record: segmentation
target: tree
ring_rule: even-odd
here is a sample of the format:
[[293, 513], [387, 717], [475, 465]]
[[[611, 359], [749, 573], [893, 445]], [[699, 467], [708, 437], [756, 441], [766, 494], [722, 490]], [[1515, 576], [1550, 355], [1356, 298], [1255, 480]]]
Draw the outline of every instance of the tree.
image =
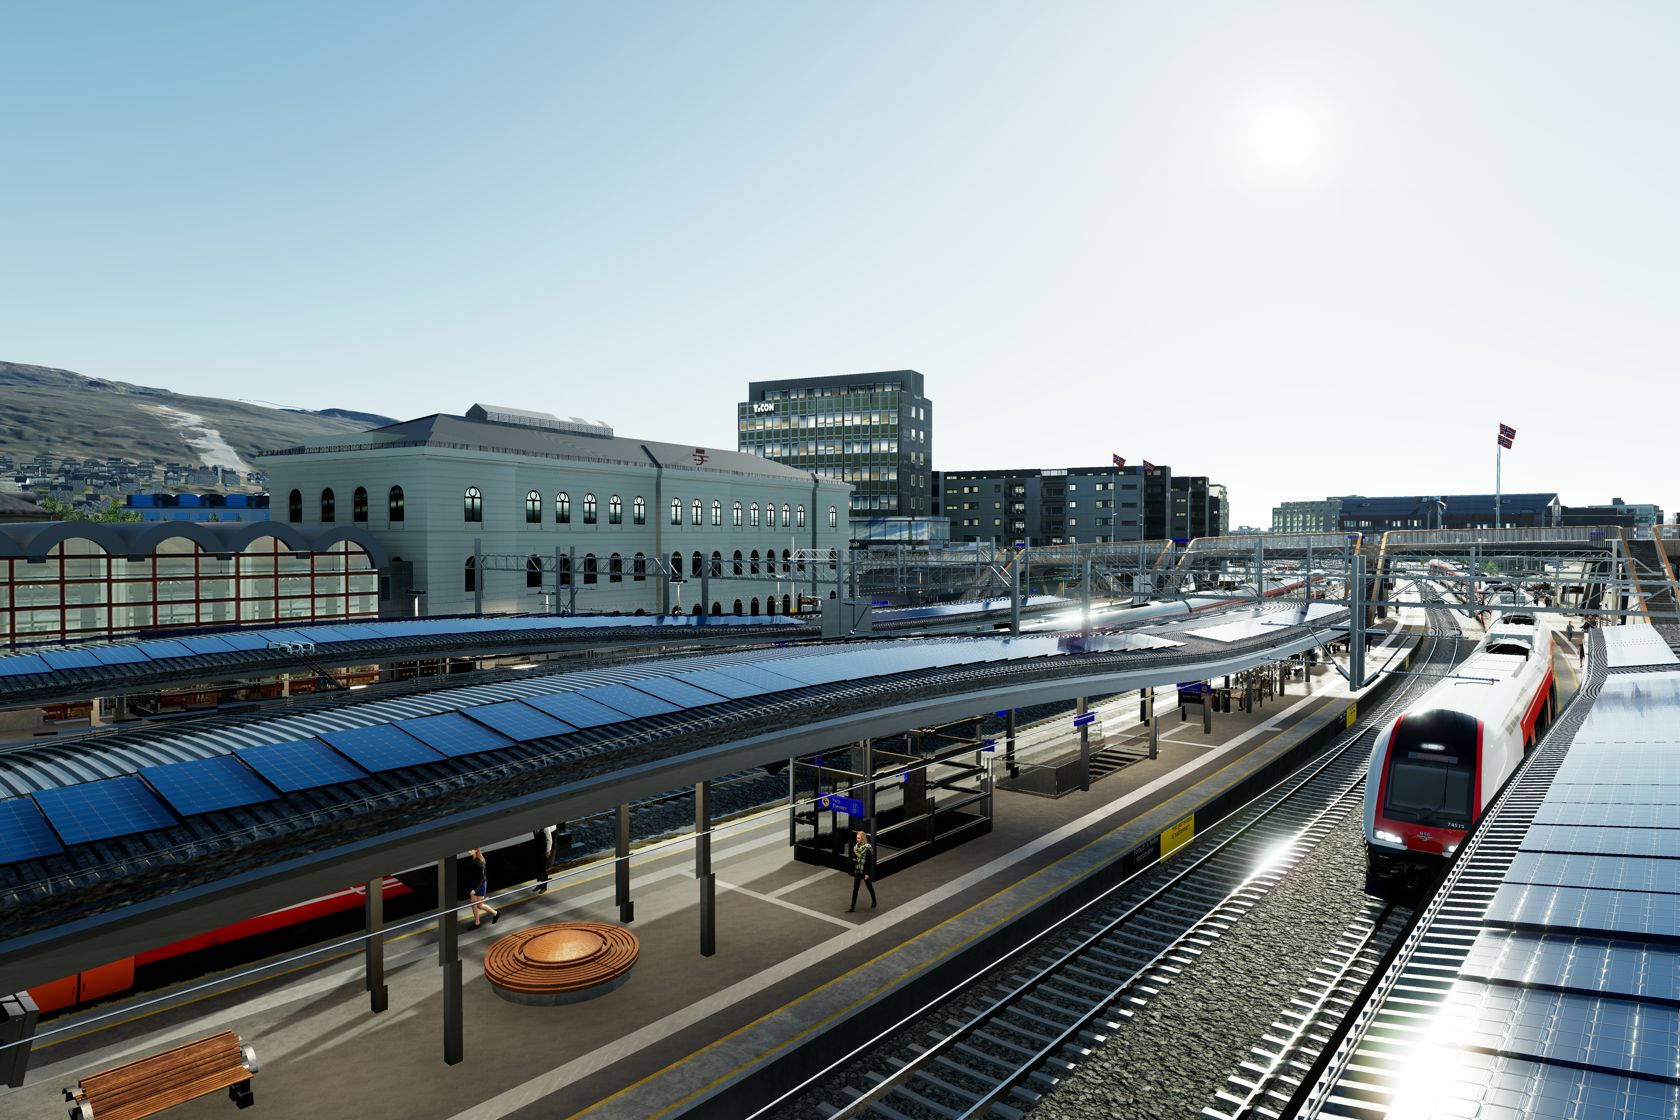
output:
[[126, 509], [115, 499], [111, 499], [105, 506], [98, 508], [77, 509], [68, 503], [44, 496], [38, 503], [39, 507], [53, 515], [56, 520], [107, 523], [141, 522], [143, 518], [139, 511]]

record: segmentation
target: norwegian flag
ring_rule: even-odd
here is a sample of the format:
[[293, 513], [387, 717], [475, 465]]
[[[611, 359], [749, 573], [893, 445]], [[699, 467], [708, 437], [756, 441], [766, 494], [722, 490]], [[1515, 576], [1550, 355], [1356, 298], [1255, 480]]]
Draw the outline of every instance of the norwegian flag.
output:
[[1145, 459], [1142, 463], [1143, 468], [1147, 474], [1147, 472], [1153, 472], [1155, 469], [1155, 465]]
[[1501, 423], [1499, 426], [1501, 436], [1507, 439], [1514, 439], [1517, 430], [1508, 425]]
[[1116, 453], [1111, 455], [1114, 466], [1124, 469], [1127, 460]]
[[1512, 449], [1513, 445], [1513, 441], [1507, 437], [1502, 435], [1498, 437], [1498, 442], [1499, 446], [1505, 449]]

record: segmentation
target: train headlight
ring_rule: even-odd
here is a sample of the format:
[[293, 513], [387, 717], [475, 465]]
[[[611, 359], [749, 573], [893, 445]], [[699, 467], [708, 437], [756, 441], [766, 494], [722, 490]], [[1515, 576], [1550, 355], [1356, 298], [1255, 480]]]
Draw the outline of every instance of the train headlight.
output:
[[1455, 854], [1458, 848], [1458, 844], [1455, 843], [1446, 845], [1444, 849], [1444, 854], [1449, 857]]
[[1378, 840], [1394, 844], [1403, 844], [1403, 838], [1398, 834], [1387, 830], [1377, 829], [1375, 832], [1375, 836]]

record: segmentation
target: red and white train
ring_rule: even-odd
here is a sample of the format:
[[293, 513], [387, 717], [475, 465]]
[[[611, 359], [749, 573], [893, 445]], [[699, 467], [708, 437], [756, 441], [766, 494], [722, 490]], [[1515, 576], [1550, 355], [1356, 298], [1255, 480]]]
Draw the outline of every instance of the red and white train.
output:
[[1364, 835], [1371, 872], [1382, 876], [1441, 862], [1455, 853], [1467, 832], [1556, 715], [1557, 699], [1553, 668], [1554, 630], [1541, 618], [1514, 605], [1501, 611], [1471, 655], [1380, 733], [1371, 756], [1364, 797]]

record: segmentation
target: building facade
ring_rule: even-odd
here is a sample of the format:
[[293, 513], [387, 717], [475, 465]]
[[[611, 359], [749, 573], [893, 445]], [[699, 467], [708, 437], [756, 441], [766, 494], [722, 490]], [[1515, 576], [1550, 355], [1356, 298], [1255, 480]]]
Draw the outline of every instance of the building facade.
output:
[[142, 631], [377, 618], [383, 549], [368, 533], [350, 526], [293, 526], [260, 524], [100, 523], [73, 521], [0, 525], [0, 643], [7, 645], [99, 639]]
[[1173, 477], [1169, 466], [1104, 467], [940, 472], [937, 477], [937, 510], [950, 521], [952, 541], [1024, 541], [1031, 545], [1092, 544], [1216, 535], [1222, 531], [1225, 515], [1225, 489], [1200, 476]]
[[1664, 511], [1654, 504], [1626, 503], [1620, 498], [1613, 498], [1609, 505], [1566, 506], [1562, 508], [1562, 525], [1616, 526], [1633, 529], [1647, 529], [1663, 523]]
[[738, 404], [738, 450], [851, 486], [850, 517], [860, 520], [902, 517], [925, 517], [932, 513], [932, 404], [925, 394], [923, 375], [914, 370], [751, 382], [747, 400]]
[[[1374, 497], [1352, 495], [1342, 496], [1337, 528], [1342, 531], [1375, 532], [1406, 529], [1490, 529], [1495, 527], [1495, 496], [1490, 494]], [[1555, 493], [1503, 494], [1499, 500], [1498, 520], [1502, 528], [1550, 527], [1561, 524], [1562, 505]]]
[[234, 522], [267, 520], [269, 516], [269, 498], [268, 494], [218, 493], [193, 494], [144, 493], [128, 495], [123, 503], [125, 511], [136, 513], [145, 521]]
[[1317, 501], [1286, 501], [1272, 509], [1270, 531], [1280, 533], [1325, 533], [1339, 531], [1342, 499], [1338, 497], [1331, 497]]
[[391, 588], [381, 610], [388, 615], [574, 611], [578, 612], [783, 614], [798, 609], [800, 595], [826, 597], [835, 589], [834, 549], [846, 547], [848, 486], [751, 455], [618, 437], [607, 427], [538, 413], [476, 405], [463, 416], [440, 414], [261, 456], [271, 479], [275, 521], [313, 526], [348, 523], [364, 527], [391, 555]]

